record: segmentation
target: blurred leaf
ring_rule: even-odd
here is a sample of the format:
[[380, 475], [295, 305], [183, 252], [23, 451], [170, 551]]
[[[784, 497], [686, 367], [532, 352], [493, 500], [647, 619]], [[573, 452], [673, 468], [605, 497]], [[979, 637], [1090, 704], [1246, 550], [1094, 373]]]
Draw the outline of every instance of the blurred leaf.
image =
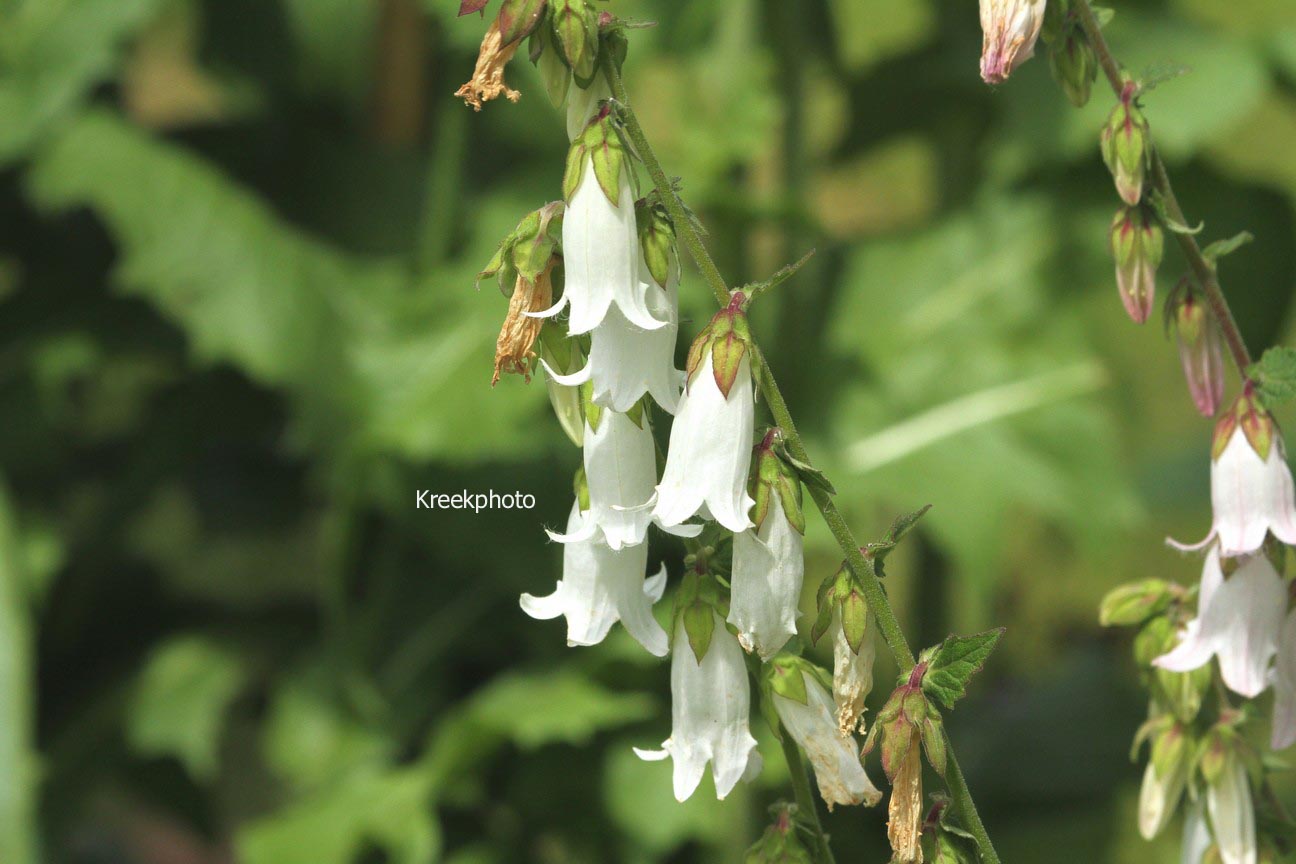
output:
[[34, 751], [34, 724], [33, 637], [22, 568], [23, 560], [7, 489], [0, 484], [0, 691], [4, 696], [0, 701], [0, 859], [9, 864], [34, 864], [38, 860], [36, 826], [37, 757]]
[[1268, 349], [1257, 363], [1252, 364], [1247, 370], [1247, 376], [1257, 384], [1262, 401], [1271, 408], [1296, 396], [1296, 349], [1285, 346], [1277, 346]]
[[175, 756], [197, 780], [211, 779], [218, 766], [217, 758], [225, 712], [243, 685], [246, 673], [239, 658], [227, 649], [198, 636], [184, 636], [173, 639], [155, 650], [141, 674], [128, 709], [126, 731], [132, 749], [146, 756]]
[[645, 847], [655, 860], [690, 839], [714, 843], [725, 835], [726, 815], [733, 804], [716, 800], [708, 773], [697, 790], [685, 803], [676, 802], [672, 790], [670, 761], [646, 762], [633, 753], [631, 742], [622, 742], [621, 746], [609, 749], [603, 783], [603, 794], [612, 819], [631, 839]]
[[440, 846], [440, 829], [432, 817], [429, 777], [416, 767], [359, 774], [328, 787], [279, 813], [249, 824], [237, 837], [238, 860], [247, 864], [350, 864], [366, 842], [373, 842], [385, 850], [392, 864], [422, 864], [436, 859]]
[[883, 0], [830, 0], [833, 30], [839, 54], [847, 68], [856, 72], [889, 57], [915, 48], [934, 31], [935, 15], [931, 3], [926, 0], [920, 0], [899, 4]]
[[0, 20], [0, 165], [17, 157], [41, 135], [68, 116], [95, 84], [113, 74], [121, 43], [154, 16], [166, 0], [67, 0], [63, 2], [27, 2], [8, 6]]

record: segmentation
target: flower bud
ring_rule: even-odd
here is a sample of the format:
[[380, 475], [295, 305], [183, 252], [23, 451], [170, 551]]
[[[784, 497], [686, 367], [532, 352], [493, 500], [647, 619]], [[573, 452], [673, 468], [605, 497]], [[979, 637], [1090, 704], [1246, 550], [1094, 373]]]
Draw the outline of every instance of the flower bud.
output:
[[1161, 612], [1168, 606], [1173, 596], [1174, 587], [1170, 583], [1157, 579], [1151, 579], [1127, 584], [1114, 589], [1105, 596], [1100, 606], [1099, 620], [1102, 626], [1136, 625]]
[[1133, 81], [1127, 81], [1119, 101], [1110, 114], [1101, 134], [1101, 149], [1104, 160], [1113, 177], [1119, 195], [1130, 206], [1136, 205], [1141, 200], [1145, 178], [1148, 135], [1148, 125], [1134, 99], [1135, 89]]
[[1184, 292], [1175, 307], [1172, 319], [1185, 379], [1197, 410], [1205, 417], [1213, 417], [1218, 411], [1224, 394], [1224, 364], [1222, 350], [1222, 338], [1218, 324], [1197, 295], [1190, 290]]
[[583, 87], [588, 86], [594, 75], [598, 53], [598, 17], [589, 0], [554, 0], [552, 19], [554, 42], [578, 84]]
[[1143, 324], [1150, 314], [1155, 298], [1155, 275], [1163, 255], [1164, 247], [1163, 233], [1152, 217], [1142, 207], [1126, 207], [1118, 211], [1111, 224], [1109, 239], [1116, 266], [1116, 278], [1121, 299], [1129, 316], [1137, 323]]
[[743, 860], [744, 864], [813, 864], [815, 859], [800, 838], [798, 828], [794, 820], [797, 805], [781, 803], [772, 808], [774, 820], [766, 829], [761, 838], [746, 851]]
[[1083, 30], [1075, 26], [1068, 26], [1064, 35], [1051, 45], [1049, 57], [1051, 72], [1071, 103], [1077, 107], [1083, 107], [1089, 101], [1092, 84], [1096, 78], [1098, 67], [1096, 55]]
[[980, 70], [985, 83], [996, 84], [1006, 81], [1010, 73], [1031, 57], [1045, 16], [1045, 0], [980, 0], [980, 17], [983, 34], [983, 43]]
[[1164, 829], [1177, 808], [1186, 786], [1192, 761], [1194, 747], [1181, 725], [1175, 723], [1167, 726], [1153, 741], [1151, 758], [1146, 768], [1140, 794], [1139, 807], [1139, 830], [1144, 839], [1151, 840]]

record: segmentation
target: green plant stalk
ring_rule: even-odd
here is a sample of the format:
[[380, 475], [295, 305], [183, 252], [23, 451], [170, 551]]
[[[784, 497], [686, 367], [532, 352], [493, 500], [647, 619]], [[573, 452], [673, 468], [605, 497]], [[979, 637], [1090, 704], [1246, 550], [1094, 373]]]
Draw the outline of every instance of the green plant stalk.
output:
[[795, 801], [799, 810], [809, 822], [814, 830], [818, 847], [817, 853], [822, 864], [836, 864], [830, 845], [821, 825], [815, 801], [810, 787], [808, 773], [802, 761], [798, 747], [785, 727], [781, 735], [782, 750], [789, 770], [793, 787]]
[[[721, 308], [729, 304], [729, 290], [654, 152], [630, 104], [624, 83], [613, 61], [604, 53], [603, 67], [615, 99], [619, 103], [627, 134], [638, 155], [642, 160], [676, 227], [678, 233]], [[848, 565], [861, 582], [872, 614], [901, 673], [908, 674], [915, 664], [914, 655], [871, 563], [861, 552], [860, 547], [829, 494], [811, 486], [809, 491], [819, 511], [845, 556]], [[947, 765], [946, 778], [954, 805], [974, 837], [984, 864], [999, 864], [999, 859], [978, 812], [946, 731]], [[759, 390], [765, 399], [777, 425], [782, 429], [788, 449], [795, 458], [809, 465], [811, 461], [776, 381], [758, 346], [753, 343], [750, 350]]]
[[[1205, 294], [1207, 304], [1220, 327], [1232, 358], [1243, 380], [1248, 380], [1247, 370], [1252, 360], [1221, 287], [1214, 266], [1204, 255], [1194, 235], [1171, 231]], [[1121, 66], [1111, 52], [1088, 0], [1072, 0], [1072, 7], [1095, 52], [1100, 65], [1115, 94], [1119, 97], [1124, 87]], [[1182, 226], [1188, 224], [1173, 189], [1162, 159], [1154, 145], [1149, 141], [1148, 152], [1152, 186], [1162, 197], [1167, 215]]]

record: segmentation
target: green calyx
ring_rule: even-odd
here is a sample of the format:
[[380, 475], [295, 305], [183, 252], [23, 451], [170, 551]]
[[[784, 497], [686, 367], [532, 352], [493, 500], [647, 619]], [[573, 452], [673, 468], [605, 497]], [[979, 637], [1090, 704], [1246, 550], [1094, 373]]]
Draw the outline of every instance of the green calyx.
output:
[[770, 510], [771, 502], [777, 498], [788, 522], [800, 533], [804, 535], [806, 525], [802, 502], [803, 498], [801, 482], [794, 468], [782, 458], [780, 444], [782, 440], [782, 431], [776, 427], [768, 430], [753, 452], [753, 470], [749, 472], [749, 492], [755, 502], [751, 520], [759, 531]]
[[576, 471], [573, 480], [573, 491], [578, 502], [579, 509], [583, 512], [589, 510], [590, 506], [590, 495], [587, 478], [583, 466]]
[[1267, 460], [1271, 449], [1278, 434], [1276, 424], [1257, 396], [1253, 387], [1249, 382], [1227, 412], [1217, 421], [1212, 442], [1212, 460], [1218, 459], [1237, 430], [1241, 429], [1252, 449], [1261, 460]]
[[727, 398], [736, 379], [743, 359], [752, 341], [746, 314], [743, 308], [747, 300], [746, 295], [739, 291], [731, 293], [731, 303], [716, 314], [691, 345], [686, 368], [686, 387], [690, 385], [708, 353], [712, 360], [712, 369], [714, 380], [721, 393]]
[[1054, 78], [1063, 90], [1069, 101], [1076, 107], [1082, 107], [1089, 101], [1092, 85], [1096, 78], [1098, 70], [1097, 56], [1084, 30], [1066, 8], [1067, 4], [1054, 1], [1047, 4], [1042, 35], [1050, 44], [1049, 65]]
[[687, 570], [675, 598], [674, 618], [676, 627], [683, 626], [696, 661], [700, 664], [710, 647], [718, 615], [722, 620], [726, 612], [720, 587], [714, 577], [695, 566]]
[[1131, 269], [1148, 265], [1154, 270], [1160, 265], [1164, 251], [1164, 237], [1162, 229], [1153, 216], [1143, 206], [1130, 206], [1119, 209], [1112, 220], [1109, 236], [1110, 248], [1118, 266], [1123, 269]]
[[858, 655], [868, 633], [870, 610], [861, 584], [848, 567], [843, 565], [837, 572], [822, 583], [817, 593], [817, 617], [811, 631], [811, 641], [817, 643], [832, 624], [834, 612], [838, 613], [844, 636], [851, 651]]
[[636, 205], [636, 215], [640, 245], [646, 265], [653, 280], [665, 290], [669, 279], [672, 264], [676, 256], [676, 239], [674, 227], [664, 205], [643, 200]]
[[606, 102], [603, 107], [577, 139], [572, 142], [569, 150], [563, 182], [564, 199], [569, 202], [583, 180], [588, 160], [592, 167], [601, 189], [615, 208], [620, 206], [620, 184], [623, 171], [629, 171], [625, 161], [628, 149], [623, 138], [622, 128]]
[[771, 808], [772, 822], [765, 830], [760, 839], [745, 852], [743, 859], [744, 864], [813, 864], [815, 858], [800, 837], [801, 832], [807, 830], [805, 825], [798, 824], [797, 805], [781, 802]]
[[500, 33], [502, 44], [509, 45], [531, 34], [541, 21], [546, 10], [547, 0], [504, 0], [496, 18]]
[[867, 753], [880, 744], [881, 763], [889, 781], [894, 783], [896, 775], [915, 746], [921, 744], [931, 767], [943, 776], [946, 768], [947, 752], [942, 719], [936, 707], [930, 703], [922, 688], [922, 679], [927, 669], [926, 664], [920, 662], [893, 692], [875, 719], [866, 737], [862, 752]]
[[1149, 618], [1164, 611], [1175, 597], [1182, 594], [1182, 589], [1172, 583], [1157, 579], [1150, 579], [1127, 584], [1110, 591], [1104, 598], [1100, 606], [1099, 621], [1102, 626], [1124, 626], [1141, 624]]
[[537, 69], [551, 104], [557, 109], [565, 99], [571, 76], [571, 72], [561, 51], [556, 45], [556, 37], [553, 26], [553, 14], [547, 6], [544, 11], [544, 16], [532, 32], [528, 45], [528, 56]]
[[561, 58], [580, 86], [587, 87], [596, 72], [599, 47], [599, 30], [598, 13], [588, 0], [552, 0], [551, 24], [553, 42]]
[[831, 690], [832, 684], [831, 676], [827, 671], [796, 654], [784, 650], [762, 666], [762, 686], [767, 687], [769, 692], [803, 705], [808, 705], [808, 694], [804, 677], [809, 676], [827, 690]]
[[505, 237], [484, 269], [477, 274], [475, 287], [479, 287], [481, 280], [496, 276], [501, 291], [506, 297], [511, 296], [518, 276], [533, 281], [544, 271], [555, 254], [560, 254], [562, 217], [564, 209], [563, 202], [552, 202], [530, 213]]
[[1131, 206], [1137, 204], [1142, 197], [1145, 176], [1149, 136], [1147, 122], [1136, 102], [1137, 89], [1133, 81], [1127, 78], [1120, 100], [1110, 113], [1101, 135], [1101, 145], [1103, 158], [1112, 175], [1118, 192], [1124, 201]]
[[1146, 623], [1135, 638], [1133, 647], [1135, 660], [1147, 682], [1155, 704], [1181, 722], [1190, 724], [1200, 712], [1203, 700], [1211, 685], [1211, 667], [1206, 665], [1187, 672], [1177, 672], [1154, 666], [1152, 661], [1174, 648], [1179, 638], [1179, 628], [1168, 614], [1177, 608], [1173, 607], [1165, 614], [1158, 615]]

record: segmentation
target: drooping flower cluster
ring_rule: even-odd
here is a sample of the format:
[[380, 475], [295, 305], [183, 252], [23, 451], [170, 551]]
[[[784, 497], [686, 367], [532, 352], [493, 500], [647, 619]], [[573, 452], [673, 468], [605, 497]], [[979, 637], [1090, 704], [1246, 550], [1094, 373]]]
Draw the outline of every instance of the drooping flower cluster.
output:
[[[495, 95], [518, 96], [503, 84], [503, 66], [525, 36], [551, 97], [565, 103], [569, 148], [561, 200], [533, 212], [508, 236], [482, 275], [496, 276], [512, 300], [499, 340], [495, 374], [544, 370], [554, 413], [583, 454], [566, 527], [548, 535], [563, 547], [561, 578], [548, 596], [522, 595], [519, 605], [533, 619], [564, 618], [571, 647], [602, 643], [617, 622], [653, 656], [671, 655], [672, 731], [659, 750], [637, 750], [642, 758], [672, 760], [676, 798], [690, 798], [709, 770], [720, 799], [762, 766], [750, 725], [752, 698], [748, 653], [763, 662], [766, 673], [796, 668], [775, 690], [763, 690], [766, 716], [804, 749], [828, 804], [875, 804], [881, 796], [865, 774], [855, 733], [872, 678], [873, 649], [862, 597], [843, 618], [833, 677], [786, 651], [795, 634], [804, 573], [802, 487], [778, 429], [767, 430], [756, 444], [754, 359], [746, 313], [751, 294], [738, 289], [691, 343], [684, 372], [676, 368], [680, 266], [673, 222], [659, 198], [639, 197], [634, 148], [628, 145], [602, 64], [608, 62], [610, 16], [598, 16], [587, 0], [510, 0], [488, 32], [474, 78], [461, 93], [475, 108]], [[668, 587], [665, 568], [646, 579], [652, 526], [684, 540], [687, 554], [669, 625], [663, 627], [653, 609]], [[654, 421], [673, 416], [663, 463], [660, 467]]]

